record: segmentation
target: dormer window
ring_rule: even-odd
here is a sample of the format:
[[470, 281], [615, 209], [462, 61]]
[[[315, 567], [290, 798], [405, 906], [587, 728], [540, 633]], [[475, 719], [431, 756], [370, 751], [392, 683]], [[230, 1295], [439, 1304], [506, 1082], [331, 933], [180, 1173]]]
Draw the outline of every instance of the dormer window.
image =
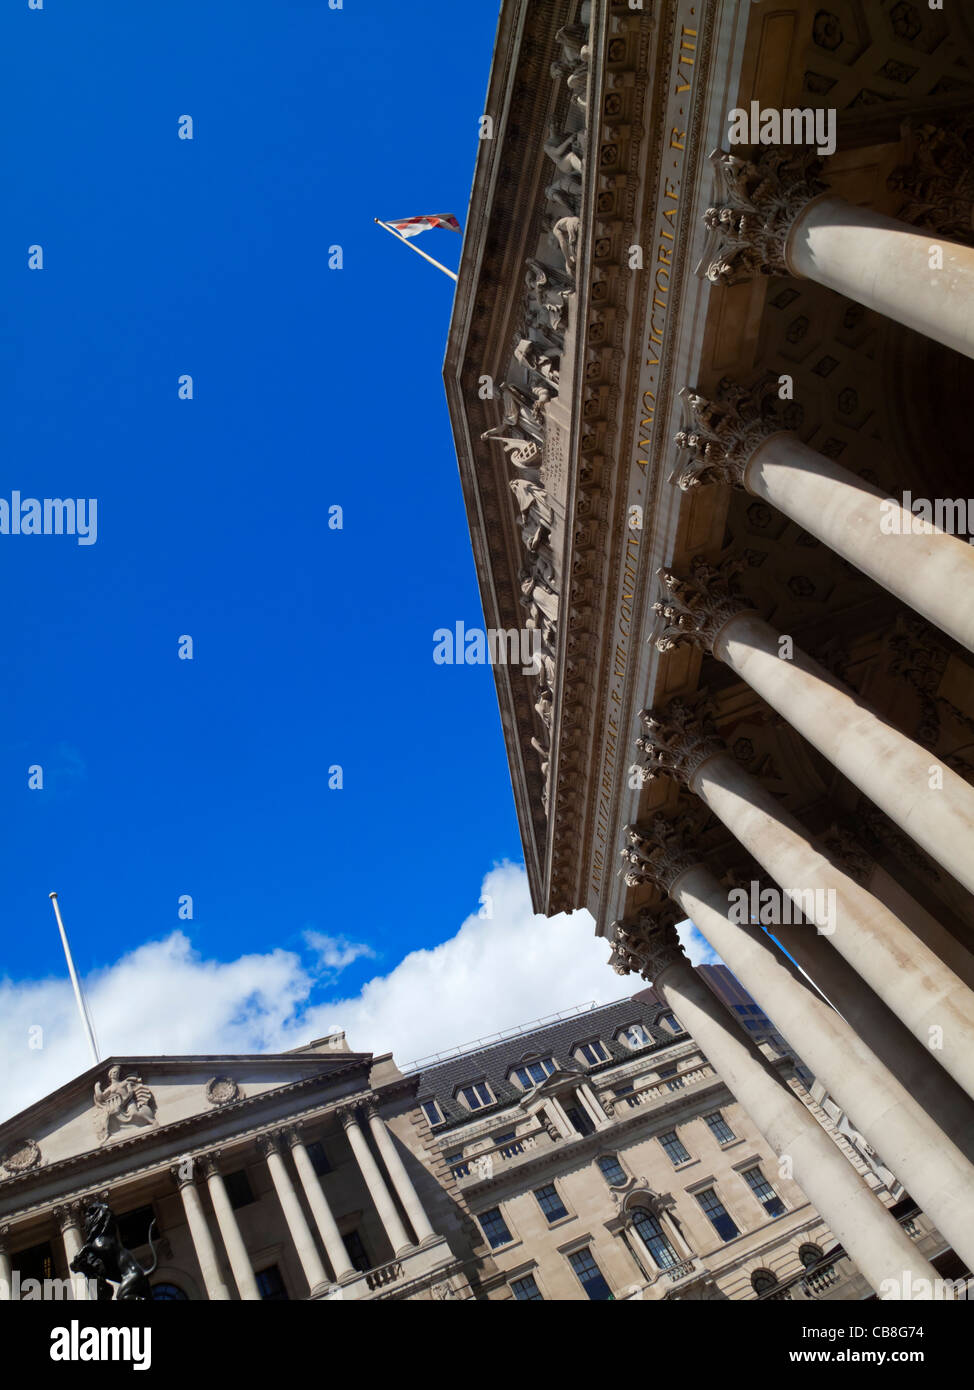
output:
[[516, 1082], [526, 1091], [533, 1086], [542, 1082], [555, 1071], [555, 1063], [553, 1058], [549, 1057], [526, 1063], [514, 1069], [511, 1074]]
[[463, 1103], [471, 1110], [475, 1110], [493, 1104], [494, 1097], [489, 1086], [486, 1082], [479, 1082], [461, 1089], [458, 1094]]
[[597, 1065], [610, 1059], [610, 1053], [605, 1043], [599, 1038], [580, 1045], [576, 1054], [580, 1061], [588, 1065]]
[[441, 1108], [436, 1100], [431, 1099], [421, 1103], [421, 1107], [430, 1125], [435, 1126], [443, 1124], [446, 1121]]
[[682, 1031], [681, 1025], [677, 1021], [675, 1017], [672, 1013], [666, 1013], [659, 1016], [657, 1022], [661, 1025], [665, 1026], [671, 1031], [677, 1033]]
[[637, 1022], [621, 1030], [618, 1036], [619, 1040], [632, 1049], [640, 1048], [651, 1044], [653, 1040], [642, 1023]]

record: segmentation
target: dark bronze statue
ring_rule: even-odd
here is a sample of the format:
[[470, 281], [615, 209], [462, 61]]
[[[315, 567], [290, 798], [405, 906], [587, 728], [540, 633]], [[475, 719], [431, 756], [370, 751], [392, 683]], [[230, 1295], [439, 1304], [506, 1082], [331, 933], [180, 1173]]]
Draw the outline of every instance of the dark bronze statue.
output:
[[151, 1266], [145, 1270], [119, 1239], [116, 1218], [106, 1203], [97, 1199], [89, 1202], [85, 1209], [83, 1228], [83, 1244], [70, 1266], [72, 1271], [97, 1280], [97, 1297], [99, 1301], [149, 1300], [153, 1297], [148, 1277], [157, 1268], [157, 1254], [153, 1233], [156, 1223], [152, 1220], [148, 1235], [153, 1257]]

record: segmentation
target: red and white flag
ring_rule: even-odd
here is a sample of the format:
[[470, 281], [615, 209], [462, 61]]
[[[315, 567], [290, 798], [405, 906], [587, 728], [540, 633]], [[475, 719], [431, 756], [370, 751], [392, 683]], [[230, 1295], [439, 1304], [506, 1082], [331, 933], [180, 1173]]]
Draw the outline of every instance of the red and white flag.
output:
[[404, 237], [412, 237], [426, 230], [437, 227], [443, 227], [459, 232], [460, 226], [458, 219], [453, 215], [426, 215], [389, 221], [386, 225]]

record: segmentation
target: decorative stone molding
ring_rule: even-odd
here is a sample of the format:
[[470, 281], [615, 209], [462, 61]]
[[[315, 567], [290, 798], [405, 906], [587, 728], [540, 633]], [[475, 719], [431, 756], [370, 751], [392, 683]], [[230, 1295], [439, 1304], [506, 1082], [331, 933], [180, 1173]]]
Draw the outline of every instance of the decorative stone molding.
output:
[[362, 1101], [356, 1100], [357, 1101], [342, 1104], [336, 1107], [335, 1113], [340, 1122], [346, 1129], [354, 1124], [358, 1124], [358, 1117], [357, 1110]]
[[83, 1203], [76, 1201], [58, 1205], [53, 1208], [53, 1216], [58, 1226], [59, 1232], [63, 1235], [66, 1230], [73, 1228], [80, 1230], [83, 1219]]
[[0, 1223], [0, 1254], [8, 1253], [10, 1230], [11, 1229], [9, 1223]]
[[41, 1151], [39, 1146], [32, 1138], [24, 1138], [11, 1144], [5, 1151], [0, 1159], [0, 1167], [4, 1168], [10, 1175], [18, 1175], [26, 1172], [41, 1164]]
[[191, 1186], [195, 1184], [196, 1168], [199, 1159], [189, 1156], [178, 1163], [170, 1166], [168, 1171], [171, 1179], [178, 1190], [185, 1186]]
[[664, 625], [654, 644], [661, 653], [669, 652], [685, 642], [711, 653], [719, 631], [733, 618], [744, 612], [753, 611], [752, 606], [735, 595], [735, 577], [747, 564], [741, 557], [728, 557], [716, 568], [697, 555], [692, 561], [690, 578], [680, 578], [673, 571], [663, 568], [657, 572], [667, 598], [654, 603], [653, 610]]
[[742, 159], [720, 150], [710, 155], [716, 183], [715, 202], [705, 211], [704, 222], [709, 231], [708, 244], [696, 271], [714, 283], [729, 287], [759, 275], [784, 276], [791, 273], [786, 260], [786, 244], [796, 221], [811, 201], [827, 192], [827, 185], [818, 177], [824, 162], [813, 151], [800, 147], [767, 149], [757, 160]]
[[626, 885], [635, 886], [645, 883], [655, 883], [666, 894], [680, 875], [701, 862], [701, 854], [693, 845], [694, 826], [687, 816], [673, 820], [659, 812], [648, 828], [627, 826], [625, 832], [627, 847], [622, 850], [623, 858], [633, 867], [626, 875]]
[[705, 691], [694, 702], [688, 697], [675, 697], [661, 710], [646, 709], [640, 712], [640, 719], [646, 735], [636, 739], [636, 746], [645, 758], [639, 766], [645, 780], [650, 781], [663, 774], [671, 776], [688, 787], [694, 774], [707, 759], [726, 750], [726, 746], [716, 733], [712, 706]]
[[[202, 1170], [204, 1177], [220, 1176], [220, 1160], [223, 1153], [219, 1150], [212, 1150], [199, 1157], [197, 1161]], [[260, 1138], [257, 1139], [258, 1148], [260, 1144]]]
[[638, 971], [650, 984], [667, 968], [685, 958], [683, 948], [676, 934], [674, 923], [670, 920], [666, 925], [662, 925], [654, 931], [648, 931], [637, 925], [618, 923], [614, 924], [615, 941], [611, 963], [617, 974], [626, 974]]
[[719, 384], [716, 401], [711, 401], [691, 387], [684, 387], [680, 392], [683, 414], [682, 427], [675, 436], [675, 443], [687, 455], [669, 479], [685, 491], [698, 486], [716, 483], [743, 488], [746, 467], [756, 450], [774, 434], [781, 432], [781, 426], [773, 417], [769, 408], [775, 396], [770, 381], [752, 392], [724, 377]]
[[218, 1106], [227, 1104], [239, 1098], [241, 1093], [239, 1085], [232, 1078], [224, 1076], [215, 1076], [207, 1084], [205, 1090], [206, 1099], [211, 1106]]

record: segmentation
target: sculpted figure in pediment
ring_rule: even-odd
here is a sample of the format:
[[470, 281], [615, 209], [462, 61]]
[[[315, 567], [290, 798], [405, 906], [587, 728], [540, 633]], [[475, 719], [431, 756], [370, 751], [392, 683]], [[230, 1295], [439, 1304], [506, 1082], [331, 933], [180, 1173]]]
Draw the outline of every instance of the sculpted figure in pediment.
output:
[[99, 1143], [105, 1143], [113, 1130], [125, 1125], [149, 1126], [156, 1124], [155, 1109], [155, 1100], [152, 1092], [139, 1076], [133, 1075], [123, 1078], [120, 1066], [112, 1066], [108, 1073], [108, 1083], [104, 1088], [96, 1080], [93, 1098], [96, 1109], [95, 1122], [96, 1133]]

